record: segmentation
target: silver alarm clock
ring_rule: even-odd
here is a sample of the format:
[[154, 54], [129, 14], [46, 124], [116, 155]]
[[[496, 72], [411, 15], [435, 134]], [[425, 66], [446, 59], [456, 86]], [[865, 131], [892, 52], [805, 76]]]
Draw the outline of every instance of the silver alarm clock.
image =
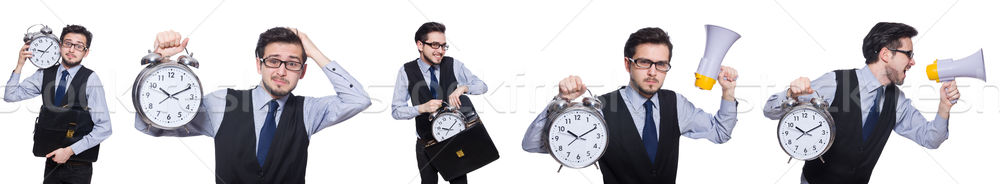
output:
[[605, 152], [609, 142], [607, 126], [604, 118], [600, 111], [602, 102], [591, 94], [591, 97], [585, 97], [579, 102], [571, 102], [563, 99], [557, 96], [550, 103], [547, 110], [548, 114], [547, 121], [542, 137], [544, 139], [543, 143], [552, 157], [561, 164], [560, 169], [564, 166], [572, 168], [583, 168], [595, 164]]
[[821, 97], [811, 99], [810, 102], [800, 102], [796, 99], [790, 98], [783, 102], [782, 107], [785, 112], [779, 121], [777, 129], [777, 136], [781, 148], [792, 158], [806, 161], [820, 158], [822, 162], [822, 155], [831, 148], [835, 137], [835, 123], [831, 115], [827, 110], [829, 106]]
[[[146, 56], [142, 58], [141, 63], [146, 66], [138, 75], [133, 85], [132, 96], [133, 105], [144, 122], [156, 128], [171, 130], [185, 125], [195, 117], [201, 105], [203, 94], [202, 86], [198, 77], [189, 67], [198, 68], [199, 64], [190, 53], [178, 57], [177, 62], [162, 57], [158, 54], [151, 52]], [[164, 58], [168, 62], [163, 62]]]
[[456, 107], [448, 106], [444, 103], [445, 107], [440, 108], [437, 112], [432, 113], [430, 117], [432, 124], [432, 133], [436, 141], [439, 142], [443, 141], [454, 136], [468, 128], [473, 122], [466, 121], [466, 116], [461, 113]]
[[[61, 59], [60, 48], [61, 50], [61, 43], [58, 37], [52, 34], [52, 29], [45, 25], [41, 24], [37, 24], [29, 27], [25, 34], [23, 39], [29, 46], [28, 51], [32, 52], [32, 57], [28, 58], [32, 64], [39, 68], [47, 68], [58, 64]], [[31, 32], [30, 29], [37, 26], [43, 26], [38, 32]]]

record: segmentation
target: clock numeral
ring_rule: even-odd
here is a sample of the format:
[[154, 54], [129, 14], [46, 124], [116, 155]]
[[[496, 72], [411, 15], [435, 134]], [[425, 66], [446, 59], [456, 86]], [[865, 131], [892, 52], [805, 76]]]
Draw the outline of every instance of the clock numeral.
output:
[[558, 146], [557, 151], [562, 151], [563, 150], [563, 146], [559, 145], [561, 146]]
[[789, 138], [789, 141], [788, 139], [786, 145], [791, 145], [792, 143], [792, 142]]
[[580, 120], [581, 118], [581, 116], [579, 115], [574, 115], [575, 120]]
[[817, 149], [816, 145], [813, 145], [812, 148], [813, 151], [816, 151]]
[[174, 76], [174, 72], [168, 72], [169, 79], [170, 78], [176, 78]]
[[[151, 83], [150, 87], [154, 89], [158, 88], [157, 87], [157, 83]], [[160, 76], [161, 78], [163, 77], [161, 76]]]
[[557, 142], [559, 140], [559, 136], [554, 136], [554, 138]]
[[560, 126], [558, 127], [559, 131], [560, 132], [565, 132], [565, 126]]
[[593, 148], [599, 148], [598, 145], [599, 144], [594, 144]]

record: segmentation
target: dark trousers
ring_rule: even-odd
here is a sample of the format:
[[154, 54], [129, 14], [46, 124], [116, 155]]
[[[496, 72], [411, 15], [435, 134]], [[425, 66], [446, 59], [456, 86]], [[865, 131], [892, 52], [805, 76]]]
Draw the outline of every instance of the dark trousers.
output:
[[56, 163], [49, 158], [46, 159], [44, 174], [43, 184], [90, 184], [93, 172], [92, 162], [68, 161], [61, 165]]
[[[419, 139], [416, 144], [416, 154], [419, 172], [421, 177], [422, 184], [436, 184], [438, 181], [438, 170], [433, 166], [429, 163], [431, 154], [430, 156], [425, 153], [424, 148], [425, 145]], [[467, 178], [465, 174], [461, 176], [456, 178], [449, 181], [452, 184], [467, 184]]]

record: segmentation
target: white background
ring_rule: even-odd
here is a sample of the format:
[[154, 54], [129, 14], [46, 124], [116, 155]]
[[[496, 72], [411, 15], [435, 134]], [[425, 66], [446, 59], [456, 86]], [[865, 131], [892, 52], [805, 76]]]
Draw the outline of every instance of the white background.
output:
[[[91, 51], [83, 64], [96, 71], [104, 83], [115, 134], [102, 143], [100, 159], [95, 165], [94, 183], [213, 183], [214, 146], [211, 137], [153, 138], [134, 129], [130, 87], [141, 68], [139, 60], [151, 46], [157, 32], [172, 29], [191, 38], [189, 48], [202, 63], [199, 73], [206, 92], [232, 87], [244, 89], [257, 84], [261, 78], [254, 69], [253, 52], [258, 34], [274, 26], [292, 26], [307, 33], [324, 53], [341, 64], [368, 89], [374, 104], [358, 116], [312, 136], [307, 178], [310, 183], [419, 183], [414, 153], [413, 120], [392, 120], [389, 107], [397, 68], [418, 56], [412, 37], [419, 24], [436, 20], [448, 26], [449, 55], [460, 59], [491, 88], [485, 95], [472, 96], [502, 156], [499, 160], [468, 175], [471, 183], [601, 183], [601, 173], [594, 168], [557, 170], [558, 164], [547, 155], [523, 152], [520, 145], [526, 127], [555, 93], [557, 81], [568, 75], [580, 75], [595, 93], [603, 94], [628, 83], [621, 55], [627, 35], [642, 27], [662, 27], [672, 36], [674, 56], [664, 87], [678, 92], [709, 113], [717, 111], [721, 90], [703, 91], [693, 87], [693, 74], [705, 46], [704, 24], [717, 24], [743, 34], [722, 62], [739, 70], [739, 121], [729, 142], [717, 145], [704, 140], [681, 139], [678, 183], [798, 183], [802, 162], [789, 160], [775, 141], [776, 122], [763, 117], [760, 109], [768, 96], [785, 89], [790, 81], [799, 76], [815, 78], [830, 70], [863, 67], [862, 38], [875, 23], [882, 21], [903, 22], [921, 31], [914, 39], [916, 64], [901, 89], [930, 120], [937, 108], [939, 84], [927, 80], [923, 68], [937, 58], [962, 58], [983, 47], [988, 72], [1000, 71], [992, 56], [999, 51], [995, 1], [670, 1], [495, 1], [483, 2], [449, 1], [234, 1], [196, 0], [180, 1], [4, 1], [0, 7], [0, 54], [7, 64], [0, 64], [0, 71], [12, 71], [25, 27], [39, 23], [51, 25], [57, 34], [65, 24], [82, 24], [95, 34]], [[949, 139], [938, 150], [929, 150], [893, 133], [872, 176], [872, 183], [980, 183], [996, 181], [998, 146], [995, 130], [1000, 129], [1000, 84], [960, 78], [962, 101], [952, 109]], [[37, 98], [20, 102], [0, 104], [0, 177], [7, 183], [40, 183], [44, 162], [30, 153], [33, 122], [41, 100]], [[320, 72], [309, 72], [294, 92], [299, 95], [320, 96], [334, 94], [328, 80]], [[37, 68], [27, 63], [22, 78]], [[990, 73], [988, 78], [997, 80], [1000, 76]]]

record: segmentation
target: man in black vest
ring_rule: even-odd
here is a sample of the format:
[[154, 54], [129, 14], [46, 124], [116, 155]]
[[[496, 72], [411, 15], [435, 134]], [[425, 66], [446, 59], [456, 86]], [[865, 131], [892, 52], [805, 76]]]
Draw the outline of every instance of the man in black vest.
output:
[[[598, 97], [604, 105], [601, 111], [607, 124], [609, 144], [604, 154], [598, 161], [605, 184], [658, 184], [675, 182], [678, 161], [679, 137], [684, 136], [695, 139], [704, 138], [718, 144], [728, 141], [736, 122], [735, 81], [738, 75], [736, 70], [723, 66], [720, 70], [718, 81], [723, 90], [720, 108], [715, 116], [699, 109], [681, 95], [665, 89], [661, 89], [665, 76], [670, 69], [673, 46], [666, 32], [658, 28], [643, 28], [630, 35], [625, 45], [622, 65], [630, 75], [630, 80], [627, 86]], [[542, 131], [547, 125], [548, 112], [542, 111], [529, 127], [522, 141], [522, 148], [527, 152], [546, 153], [547, 149], [542, 143]], [[573, 100], [586, 93], [587, 88], [578, 76], [570, 76], [559, 82], [559, 94], [554, 100]]]
[[[197, 115], [191, 122], [176, 130], [163, 130], [145, 124], [137, 113], [135, 124], [136, 129], [153, 136], [190, 136], [203, 135], [215, 138], [216, 170], [216, 183], [304, 183], [310, 137], [321, 130], [349, 119], [369, 106], [371, 101], [361, 84], [337, 63], [323, 55], [306, 34], [290, 28], [276, 27], [261, 33], [257, 44], [255, 65], [262, 79], [258, 86], [248, 90], [222, 89], [207, 95], [202, 99], [202, 105]], [[291, 93], [298, 81], [304, 77], [307, 70], [306, 57], [312, 59], [328, 78], [337, 94], [323, 97], [311, 97], [297, 96]], [[157, 35], [155, 52], [167, 58], [182, 51], [187, 45], [187, 39], [182, 40], [178, 32], [166, 31]]]
[[949, 111], [953, 105], [950, 101], [959, 99], [960, 95], [954, 81], [944, 83], [940, 89], [940, 100], [937, 116], [933, 121], [927, 121], [898, 88], [903, 83], [906, 76], [905, 72], [915, 64], [913, 60], [913, 45], [911, 38], [918, 34], [913, 27], [900, 23], [879, 22], [873, 27], [863, 41], [863, 55], [866, 61], [866, 66], [860, 69], [840, 70], [827, 73], [813, 81], [803, 77], [793, 80], [788, 90], [772, 95], [764, 106], [764, 115], [770, 119], [777, 120], [784, 114], [780, 104], [789, 97], [807, 100], [820, 97], [831, 105], [828, 110], [834, 118], [836, 136], [830, 149], [819, 159], [808, 161], [804, 164], [801, 179], [802, 183], [867, 183], [886, 143], [892, 131], [910, 139], [926, 148], [937, 149], [948, 137], [948, 125]]
[[27, 59], [32, 57], [32, 52], [28, 50], [27, 43], [21, 48], [17, 65], [6, 86], [4, 97], [5, 102], [16, 102], [42, 95], [43, 104], [35, 124], [33, 153], [37, 156], [49, 158], [46, 162], [43, 183], [90, 183], [93, 171], [92, 163], [97, 161], [100, 143], [111, 135], [111, 125], [102, 84], [97, 75], [91, 70], [81, 65], [83, 59], [88, 55], [93, 35], [84, 26], [75, 25], [67, 25], [61, 33], [61, 43], [56, 43], [52, 47], [60, 47], [61, 63], [45, 69], [39, 69], [22, 82], [18, 83], [22, 67]]
[[[430, 113], [439, 109], [445, 101], [454, 107], [460, 107], [461, 103], [459, 98], [464, 95], [477, 95], [485, 93], [487, 89], [486, 84], [473, 74], [458, 60], [444, 55], [448, 48], [444, 25], [436, 22], [427, 22], [420, 26], [415, 34], [415, 41], [419, 54], [419, 58], [405, 63], [399, 70], [395, 86], [392, 107], [392, 117], [398, 120], [414, 119], [417, 132], [416, 153], [418, 167], [421, 178], [423, 184], [438, 183], [437, 170], [429, 162], [431, 155], [425, 154], [424, 148], [428, 141], [434, 140], [431, 131]], [[467, 179], [464, 175], [451, 180], [450, 183], [457, 184], [467, 183]]]

